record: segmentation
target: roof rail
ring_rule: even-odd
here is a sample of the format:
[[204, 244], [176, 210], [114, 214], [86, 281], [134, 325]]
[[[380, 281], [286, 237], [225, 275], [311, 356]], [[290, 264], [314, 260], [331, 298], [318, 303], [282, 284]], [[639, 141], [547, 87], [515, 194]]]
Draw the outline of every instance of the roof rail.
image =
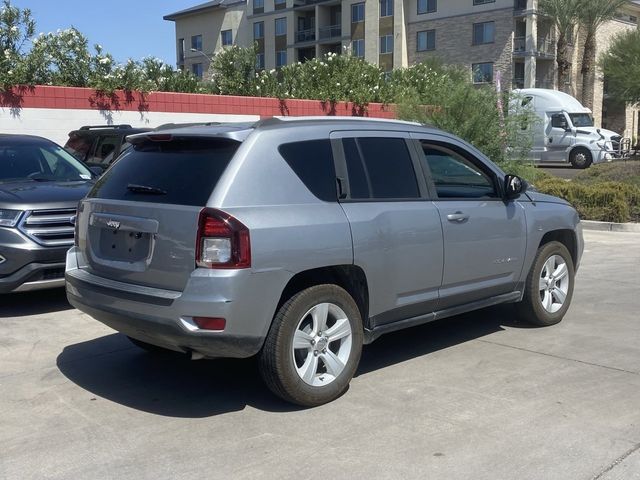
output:
[[83, 126], [78, 130], [82, 130], [84, 131], [92, 129], [103, 129], [107, 128], [122, 129], [130, 129], [134, 128], [130, 125], [126, 124], [121, 124], [117, 125], [93, 125]]
[[354, 121], [388, 123], [398, 124], [403, 125], [422, 126], [420, 123], [393, 119], [378, 118], [370, 117], [344, 116], [274, 116], [260, 121], [256, 123], [256, 127], [275, 125], [281, 124], [284, 122], [309, 121], [325, 121], [329, 122], [334, 121]]

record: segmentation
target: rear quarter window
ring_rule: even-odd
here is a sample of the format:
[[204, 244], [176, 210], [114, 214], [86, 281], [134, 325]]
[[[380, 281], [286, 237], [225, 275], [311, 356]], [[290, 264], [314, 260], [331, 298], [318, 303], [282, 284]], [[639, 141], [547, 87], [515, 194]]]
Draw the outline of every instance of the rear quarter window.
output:
[[337, 202], [336, 176], [330, 139], [315, 140], [288, 143], [280, 146], [279, 151], [283, 158], [310, 191], [319, 199], [328, 202]]
[[[239, 142], [224, 139], [198, 140], [183, 139], [166, 142], [149, 142], [137, 145], [122, 157], [97, 181], [95, 186], [89, 194], [88, 198], [96, 198], [197, 206], [204, 206], [240, 144]], [[132, 188], [132, 186], [149, 187], [147, 192], [139, 188]]]

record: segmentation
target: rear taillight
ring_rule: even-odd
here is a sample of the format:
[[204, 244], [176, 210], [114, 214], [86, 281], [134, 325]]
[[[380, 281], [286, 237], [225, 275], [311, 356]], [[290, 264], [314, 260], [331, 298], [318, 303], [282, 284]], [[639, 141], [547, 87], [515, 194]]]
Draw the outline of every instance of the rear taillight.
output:
[[196, 245], [196, 263], [197, 267], [224, 269], [251, 268], [251, 253], [249, 229], [235, 218], [224, 212], [215, 209], [205, 208], [200, 212]]

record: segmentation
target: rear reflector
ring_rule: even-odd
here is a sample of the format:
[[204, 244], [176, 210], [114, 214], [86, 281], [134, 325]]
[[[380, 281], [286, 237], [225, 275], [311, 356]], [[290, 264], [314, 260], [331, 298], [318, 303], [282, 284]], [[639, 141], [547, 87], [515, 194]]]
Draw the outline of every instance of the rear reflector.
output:
[[206, 317], [193, 317], [194, 323], [201, 329], [215, 331], [223, 331], [226, 325], [226, 321], [224, 318]]

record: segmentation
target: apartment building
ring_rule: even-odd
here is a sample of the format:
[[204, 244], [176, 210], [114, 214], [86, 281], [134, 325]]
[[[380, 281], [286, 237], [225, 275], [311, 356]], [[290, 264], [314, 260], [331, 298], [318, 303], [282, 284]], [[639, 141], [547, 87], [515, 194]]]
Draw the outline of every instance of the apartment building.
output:
[[[552, 22], [537, 12], [538, 0], [245, 0], [217, 0], [164, 17], [176, 22], [176, 33], [178, 64], [199, 73], [198, 62], [206, 66], [206, 59], [194, 57], [194, 50], [212, 53], [226, 44], [225, 39], [242, 46], [257, 45], [256, 67], [269, 69], [322, 56], [327, 53], [348, 51], [370, 62], [378, 64], [386, 71], [423, 61], [431, 57], [440, 57], [444, 62], [466, 66], [475, 84], [494, 83], [499, 77], [504, 88], [561, 88], [579, 97], [581, 93], [580, 54], [584, 35], [576, 29], [572, 36], [572, 68], [570, 85], [557, 85], [556, 62], [556, 33]], [[597, 125], [630, 133], [637, 132], [638, 117], [637, 111], [616, 104], [606, 96], [603, 79], [597, 76], [593, 112]], [[640, 15], [640, 1], [634, 0], [621, 12], [620, 17], [600, 28], [597, 41], [598, 54], [606, 50], [615, 33], [631, 28], [637, 28]], [[186, 58], [184, 42], [192, 42]], [[199, 34], [202, 38], [202, 50], [196, 40]], [[222, 30], [231, 31], [230, 37]]]
[[247, 22], [246, 0], [215, 0], [164, 16], [164, 20], [175, 22], [176, 48], [176, 61], [178, 68], [190, 71], [199, 78], [203, 78], [208, 69], [213, 55], [222, 48], [235, 44], [249, 45], [249, 26]]

